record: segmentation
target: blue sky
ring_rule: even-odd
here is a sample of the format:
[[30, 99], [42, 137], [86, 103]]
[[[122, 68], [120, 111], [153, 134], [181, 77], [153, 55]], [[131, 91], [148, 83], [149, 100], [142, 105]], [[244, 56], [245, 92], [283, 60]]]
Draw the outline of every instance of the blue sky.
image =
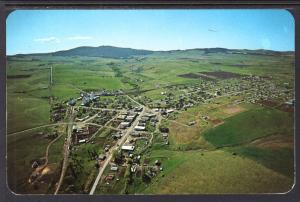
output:
[[285, 51], [294, 49], [295, 28], [293, 16], [287, 10], [66, 10], [18, 10], [10, 14], [7, 19], [7, 54], [10, 55], [22, 53], [42, 53], [68, 49], [80, 46], [91, 46], [110, 45], [114, 46], [153, 50], [166, 50], [221, 47], [227, 48], [246, 49], [267, 49]]

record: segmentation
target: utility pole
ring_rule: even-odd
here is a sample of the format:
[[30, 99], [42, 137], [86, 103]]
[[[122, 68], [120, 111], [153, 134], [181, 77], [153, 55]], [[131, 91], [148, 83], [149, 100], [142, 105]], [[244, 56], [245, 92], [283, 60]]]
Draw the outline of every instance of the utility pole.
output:
[[53, 68], [54, 67], [50, 66], [50, 70], [49, 85], [49, 89], [50, 97], [49, 98], [50, 106], [52, 106], [53, 98], [52, 90], [53, 80]]
[[50, 85], [51, 87], [53, 83], [53, 79], [52, 76], [53, 78], [53, 73], [52, 66], [50, 68]]

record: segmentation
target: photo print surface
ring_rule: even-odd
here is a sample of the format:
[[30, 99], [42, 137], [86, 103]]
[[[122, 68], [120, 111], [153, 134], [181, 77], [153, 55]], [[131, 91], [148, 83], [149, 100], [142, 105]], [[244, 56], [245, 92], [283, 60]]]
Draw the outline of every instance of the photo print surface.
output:
[[96, 195], [153, 194], [216, 194], [287, 193], [294, 185], [294, 139], [295, 25], [293, 17], [287, 10], [275, 9], [244, 9], [134, 10], [118, 10], [15, 10], [7, 16], [6, 49], [7, 59], [7, 185], [14, 194], [92, 194]]

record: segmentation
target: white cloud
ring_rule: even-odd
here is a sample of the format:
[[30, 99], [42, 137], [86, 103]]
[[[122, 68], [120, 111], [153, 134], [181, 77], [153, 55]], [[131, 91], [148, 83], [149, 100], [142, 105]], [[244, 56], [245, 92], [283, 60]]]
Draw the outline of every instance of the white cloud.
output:
[[93, 38], [94, 37], [88, 36], [73, 36], [66, 38], [69, 40], [89, 40]]
[[56, 43], [60, 43], [60, 40], [58, 38], [54, 37], [49, 37], [45, 38], [39, 38], [34, 40], [34, 41], [44, 43], [52, 43], [52, 42]]

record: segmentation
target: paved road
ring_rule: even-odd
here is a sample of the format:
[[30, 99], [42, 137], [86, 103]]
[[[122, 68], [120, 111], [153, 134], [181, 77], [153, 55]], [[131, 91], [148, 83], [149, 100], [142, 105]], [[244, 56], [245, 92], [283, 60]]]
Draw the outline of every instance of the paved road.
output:
[[72, 129], [74, 122], [73, 124], [74, 114], [74, 109], [72, 106], [70, 109], [71, 112], [68, 125], [67, 132], [67, 140], [65, 141], [64, 148], [64, 156], [62, 169], [60, 178], [56, 189], [54, 194], [57, 195], [60, 188], [64, 178], [68, 165], [69, 162], [67, 161], [69, 160], [70, 148], [72, 138]]
[[130, 134], [134, 129], [134, 128], [138, 123], [138, 122], [140, 119], [144, 114], [146, 110], [144, 106], [142, 111], [132, 124], [127, 130], [125, 134], [123, 135], [121, 139], [119, 139], [117, 143], [111, 148], [107, 154], [109, 154], [107, 158], [104, 161], [104, 163], [102, 167], [100, 167], [99, 172], [93, 185], [89, 194], [92, 195], [93, 195], [98, 184], [104, 171], [108, 164], [111, 160], [112, 159], [113, 151], [117, 150], [118, 148], [122, 147], [122, 146], [125, 142]]

